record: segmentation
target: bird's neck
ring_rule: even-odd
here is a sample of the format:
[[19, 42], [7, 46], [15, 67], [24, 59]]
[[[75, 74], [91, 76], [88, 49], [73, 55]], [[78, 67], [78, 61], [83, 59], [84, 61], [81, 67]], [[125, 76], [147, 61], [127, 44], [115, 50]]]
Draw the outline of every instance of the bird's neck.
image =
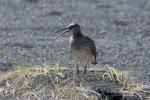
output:
[[73, 34], [73, 38], [75, 38], [83, 36], [83, 33], [82, 35], [81, 30], [75, 30], [71, 33]]

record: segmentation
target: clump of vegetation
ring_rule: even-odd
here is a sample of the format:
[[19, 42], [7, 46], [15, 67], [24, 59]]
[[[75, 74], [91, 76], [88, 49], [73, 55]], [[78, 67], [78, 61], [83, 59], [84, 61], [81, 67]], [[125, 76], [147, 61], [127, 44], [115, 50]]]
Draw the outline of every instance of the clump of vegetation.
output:
[[[112, 92], [117, 92], [122, 93], [124, 98], [131, 98], [136, 97], [136, 98], [144, 100], [142, 96], [146, 97], [145, 92], [149, 93], [148, 91], [144, 90], [142, 85], [135, 84], [133, 79], [127, 74], [114, 69], [113, 68], [108, 66], [103, 69], [96, 68], [92, 68], [88, 69], [88, 73], [84, 76], [81, 72], [80, 74], [80, 78], [77, 77], [76, 72], [75, 70], [68, 68], [56, 66], [35, 67], [31, 67], [27, 68], [21, 66], [17, 69], [8, 73], [0, 78], [0, 98], [4, 100], [10, 98], [16, 100], [16, 99], [27, 100], [58, 100], [110, 100], [106, 98], [104, 99], [103, 95], [97, 92], [96, 93], [96, 88], [101, 88], [107, 91]], [[136, 100], [134, 99], [127, 99], [130, 100]]]

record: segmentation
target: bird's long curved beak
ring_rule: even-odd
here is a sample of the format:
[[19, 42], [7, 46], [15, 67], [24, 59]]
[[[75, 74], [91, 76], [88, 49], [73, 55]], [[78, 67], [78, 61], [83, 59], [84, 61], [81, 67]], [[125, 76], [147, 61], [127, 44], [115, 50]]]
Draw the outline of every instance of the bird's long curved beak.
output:
[[[63, 31], [63, 30], [67, 30], [67, 31], [64, 32], [58, 35], [57, 35], [57, 37], [55, 38], [55, 40], [65, 33], [69, 31], [69, 28], [63, 28], [63, 29], [58, 30], [55, 32], [50, 37], [51, 40], [52, 38], [56, 33]], [[67, 29], [68, 29], [68, 30]]]

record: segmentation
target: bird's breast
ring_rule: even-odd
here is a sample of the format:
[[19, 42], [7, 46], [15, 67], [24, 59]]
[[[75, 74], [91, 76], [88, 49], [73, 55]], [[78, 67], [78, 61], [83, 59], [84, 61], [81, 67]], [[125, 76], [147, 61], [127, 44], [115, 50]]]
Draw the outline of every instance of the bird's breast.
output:
[[70, 44], [70, 46], [73, 42], [74, 41], [73, 36], [70, 36], [69, 42]]
[[81, 41], [81, 39], [76, 40], [78, 39], [74, 39], [71, 35], [69, 42], [70, 40], [70, 45], [71, 53], [76, 57], [81, 60], [92, 62], [94, 62], [96, 60], [94, 55], [92, 55], [89, 47], [85, 44], [86, 42]]

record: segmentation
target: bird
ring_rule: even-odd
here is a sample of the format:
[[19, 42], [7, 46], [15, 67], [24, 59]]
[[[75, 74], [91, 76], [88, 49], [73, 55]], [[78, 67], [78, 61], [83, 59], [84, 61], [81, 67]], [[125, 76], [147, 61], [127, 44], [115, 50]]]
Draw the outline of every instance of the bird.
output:
[[[94, 41], [94, 39], [93, 41], [90, 37], [83, 35], [85, 34], [82, 34], [81, 30], [80, 25], [74, 22], [71, 23], [65, 28], [59, 30], [53, 33], [50, 37], [51, 38], [51, 40], [54, 35], [55, 34], [61, 31], [66, 30], [66, 31], [58, 35], [55, 39], [55, 40], [59, 38], [59, 37], [65, 33], [69, 32], [70, 34], [71, 32], [71, 35], [69, 39], [70, 49], [70, 50], [73, 55], [74, 56], [81, 61], [85, 61], [86, 63], [90, 63], [96, 65], [97, 63], [97, 58], [96, 60], [97, 54], [96, 46]], [[79, 71], [78, 64], [76, 64], [77, 74], [79, 74]], [[85, 66], [84, 67], [84, 71], [83, 71], [85, 75], [87, 69], [87, 65]]]

